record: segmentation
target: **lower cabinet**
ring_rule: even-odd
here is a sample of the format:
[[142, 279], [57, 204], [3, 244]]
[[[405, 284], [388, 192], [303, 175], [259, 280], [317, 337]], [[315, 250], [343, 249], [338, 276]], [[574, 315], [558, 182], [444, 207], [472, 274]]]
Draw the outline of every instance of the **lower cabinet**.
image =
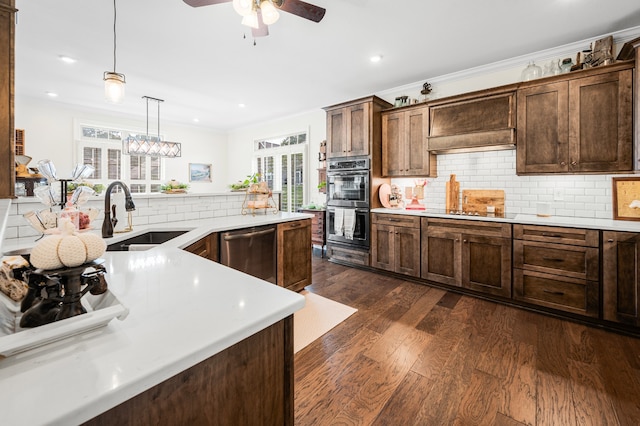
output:
[[537, 305], [591, 317], [598, 318], [600, 307], [599, 266], [599, 231], [593, 230], [515, 224], [514, 232], [514, 299]]
[[640, 327], [640, 233], [604, 231], [603, 236], [603, 319]]
[[371, 266], [381, 269], [416, 277], [420, 277], [420, 217], [373, 213], [372, 217], [371, 234]]
[[421, 249], [422, 256], [421, 277], [428, 280], [444, 284], [466, 288], [474, 291], [507, 298], [511, 298], [511, 266], [512, 260], [511, 237], [511, 225], [505, 223], [450, 219], [422, 218]]
[[218, 262], [219, 260], [219, 248], [218, 233], [212, 233], [183, 249], [184, 250], [197, 255], [213, 261]]
[[311, 219], [301, 220], [281, 223], [277, 225], [278, 238], [277, 241], [277, 284], [293, 291], [299, 291], [311, 283], [312, 272], [311, 263], [312, 252], [311, 235]]

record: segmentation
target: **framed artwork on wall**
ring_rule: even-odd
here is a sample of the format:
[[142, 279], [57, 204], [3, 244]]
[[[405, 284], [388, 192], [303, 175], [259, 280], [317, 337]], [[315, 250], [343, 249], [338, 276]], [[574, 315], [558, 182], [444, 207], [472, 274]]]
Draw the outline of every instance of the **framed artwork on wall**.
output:
[[623, 177], [619, 178], [612, 178], [613, 188], [613, 216], [614, 220], [627, 220], [640, 221], [640, 177]]
[[189, 182], [211, 182], [211, 170], [212, 164], [194, 163], [189, 163]]

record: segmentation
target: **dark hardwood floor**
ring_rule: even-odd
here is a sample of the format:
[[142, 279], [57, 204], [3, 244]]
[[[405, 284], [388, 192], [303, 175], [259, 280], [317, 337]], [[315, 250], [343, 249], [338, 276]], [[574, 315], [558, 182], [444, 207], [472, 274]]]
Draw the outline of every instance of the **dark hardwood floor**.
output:
[[626, 336], [398, 279], [335, 264], [313, 256], [313, 283], [307, 290], [356, 308], [358, 312], [295, 355], [295, 417], [296, 425], [611, 425], [640, 425], [640, 339]]

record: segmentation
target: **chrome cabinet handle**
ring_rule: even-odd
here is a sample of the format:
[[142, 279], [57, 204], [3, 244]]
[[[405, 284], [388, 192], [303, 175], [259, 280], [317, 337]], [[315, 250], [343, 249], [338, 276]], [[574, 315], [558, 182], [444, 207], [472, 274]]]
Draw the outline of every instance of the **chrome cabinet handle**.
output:
[[577, 164], [577, 162], [576, 161], [572, 161], [571, 164], [572, 166], [576, 166]]

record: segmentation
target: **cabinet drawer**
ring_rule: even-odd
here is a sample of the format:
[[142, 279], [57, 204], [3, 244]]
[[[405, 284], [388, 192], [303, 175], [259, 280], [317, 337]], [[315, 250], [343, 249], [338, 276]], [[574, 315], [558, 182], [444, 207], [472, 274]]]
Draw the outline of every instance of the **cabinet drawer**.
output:
[[514, 280], [513, 295], [514, 299], [538, 305], [592, 317], [599, 317], [599, 285], [597, 281], [584, 280], [563, 276], [519, 269], [514, 269]]
[[550, 242], [581, 246], [594, 247], [598, 247], [599, 243], [599, 230], [591, 230], [574, 228], [554, 227], [531, 225], [514, 224], [514, 238], [531, 241]]
[[366, 266], [370, 266], [369, 252], [345, 248], [341, 246], [331, 245], [327, 245], [327, 256], [329, 259], [338, 261], [344, 263]]
[[372, 221], [376, 223], [384, 225], [399, 226], [416, 228], [420, 228], [420, 217], [416, 216], [405, 215], [385, 214], [374, 213]]
[[579, 279], [597, 281], [599, 278], [599, 253], [598, 248], [577, 246], [530, 241], [514, 240], [514, 267], [523, 269], [562, 275]]
[[449, 219], [427, 218], [422, 218], [422, 226], [428, 233], [441, 231], [459, 233], [469, 235], [477, 235], [491, 237], [496, 237], [511, 238], [512, 234], [512, 225], [507, 223], [491, 222], [487, 222], [475, 220], [463, 219]]

